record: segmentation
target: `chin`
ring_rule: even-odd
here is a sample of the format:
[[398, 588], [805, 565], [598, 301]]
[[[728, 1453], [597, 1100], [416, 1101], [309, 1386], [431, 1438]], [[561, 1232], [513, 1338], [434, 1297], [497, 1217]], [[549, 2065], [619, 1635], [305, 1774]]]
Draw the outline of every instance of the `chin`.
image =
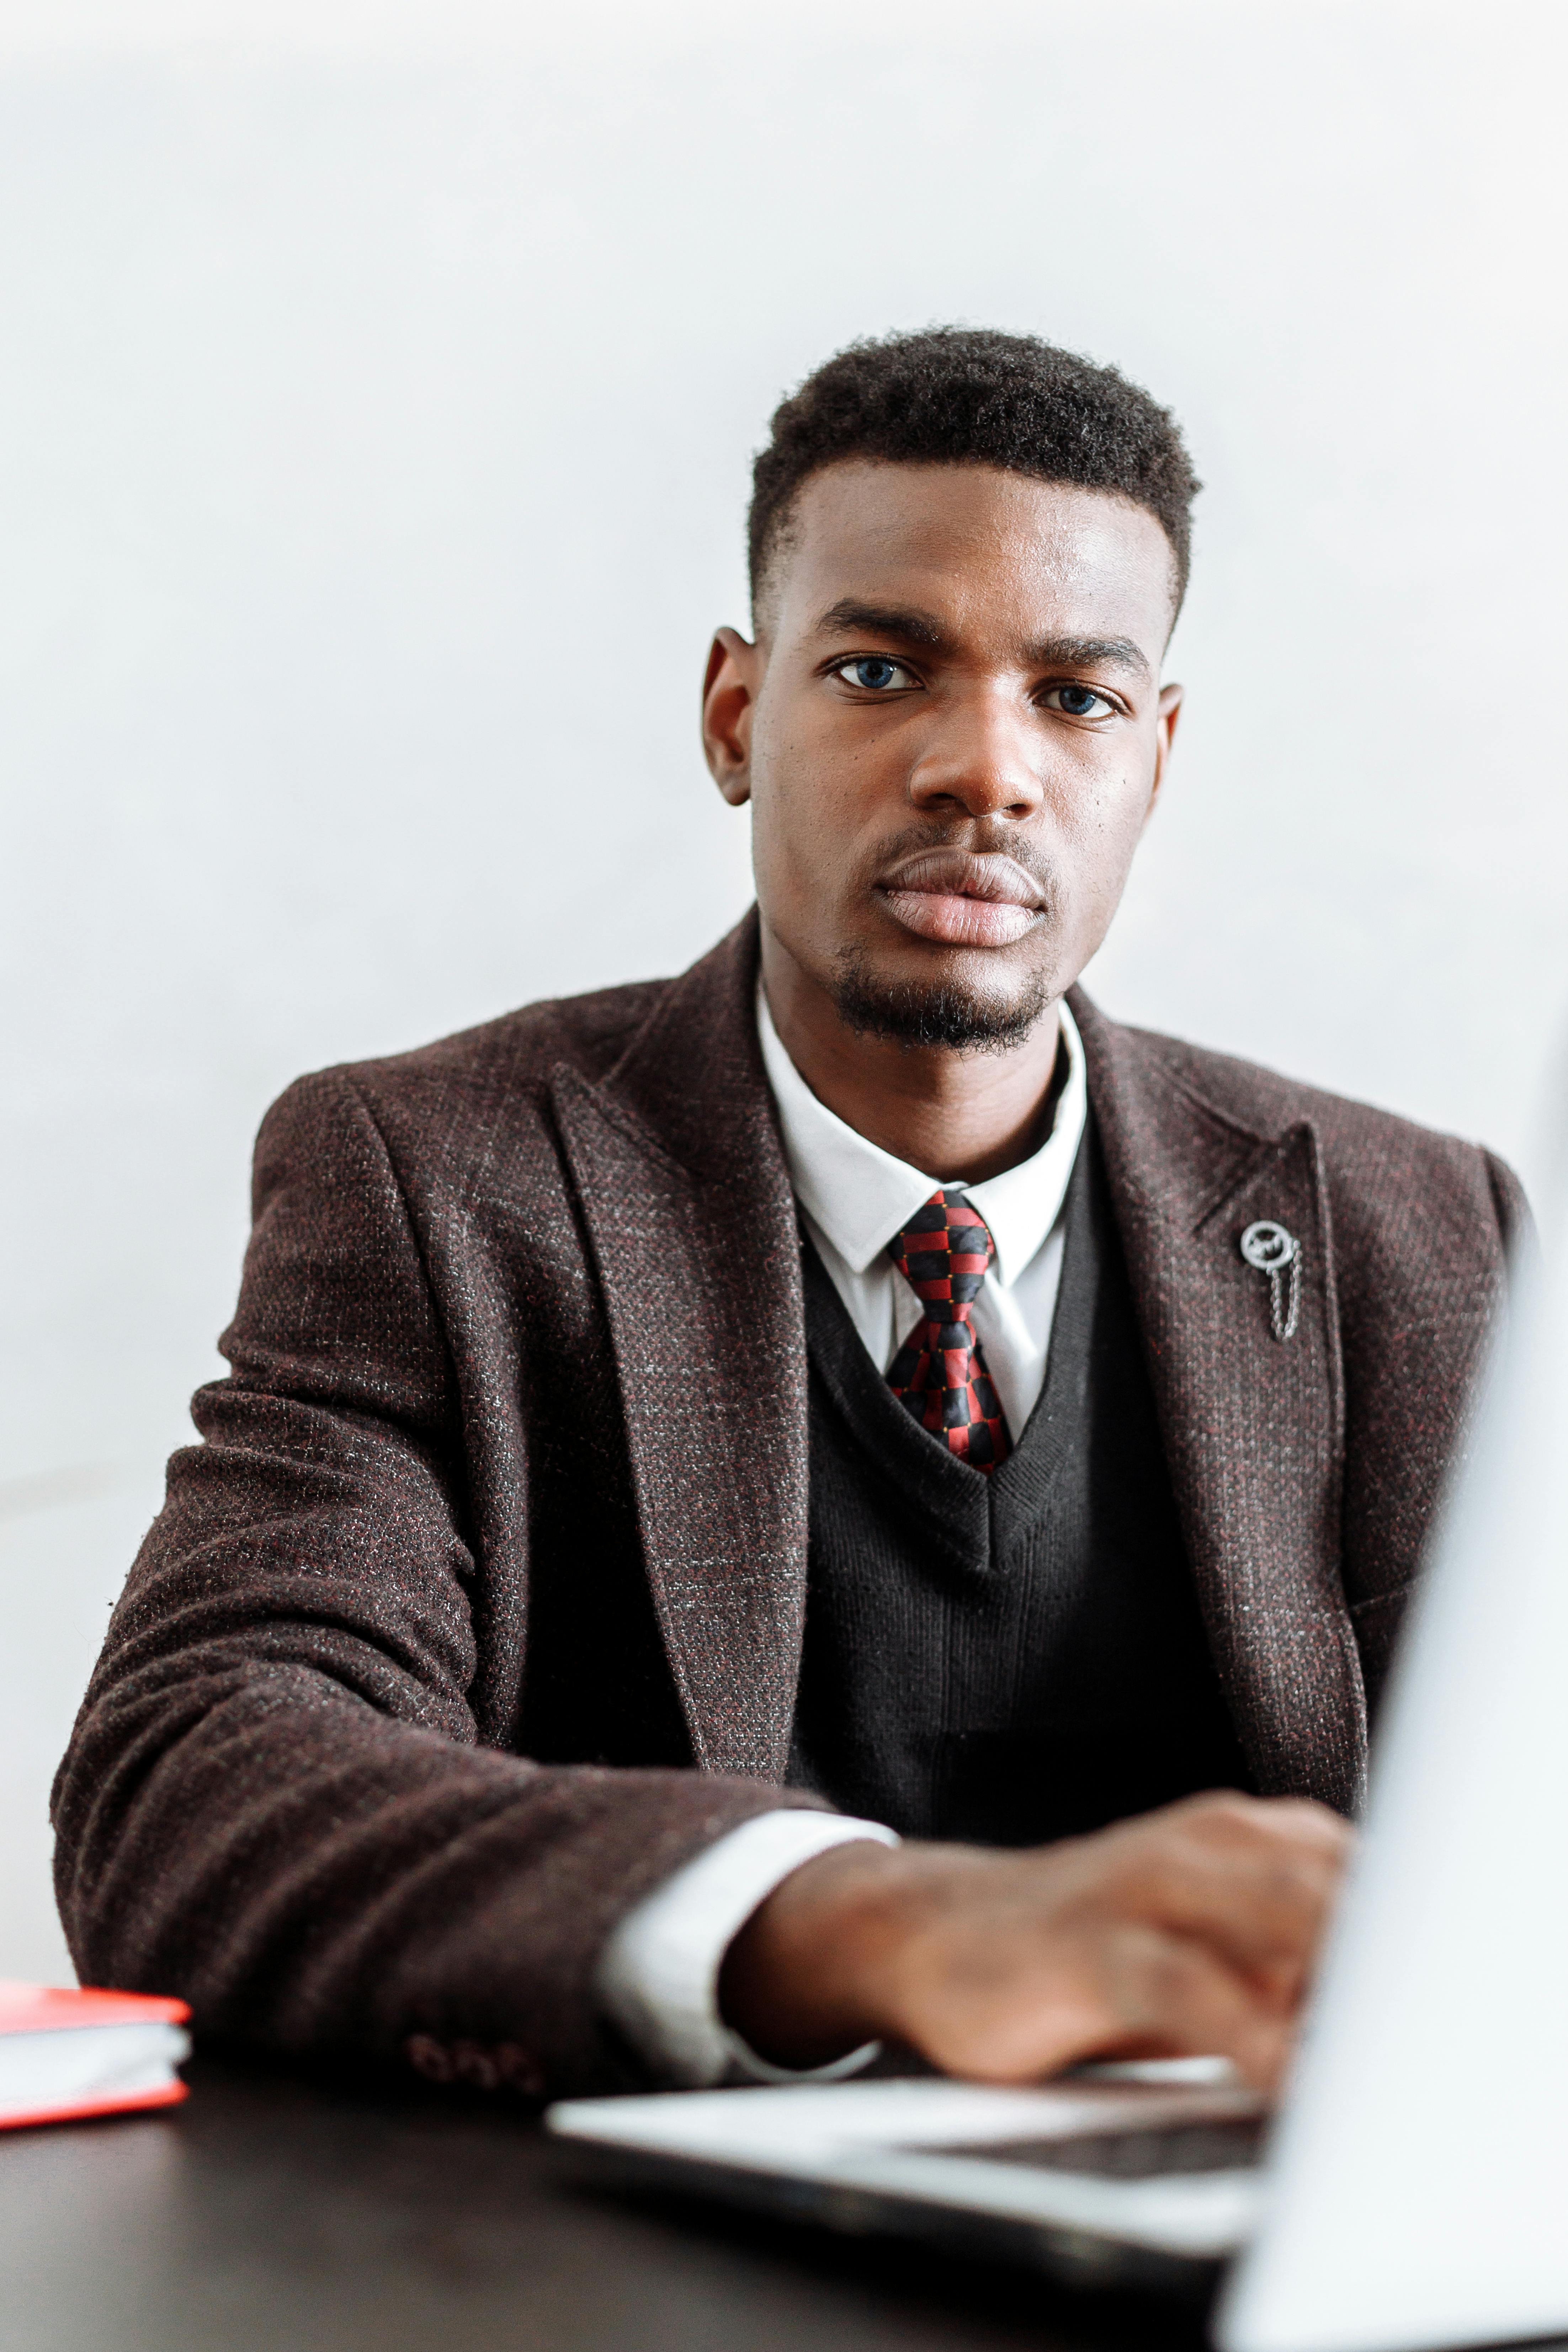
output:
[[962, 1052], [1007, 1052], [1026, 1042], [1058, 994], [1049, 977], [1041, 971], [1009, 977], [1005, 986], [986, 988], [974, 983], [972, 958], [952, 959], [955, 969], [924, 974], [902, 974], [876, 970], [863, 949], [842, 950], [837, 959], [831, 991], [837, 1014], [855, 1034], [880, 1037], [911, 1047]]

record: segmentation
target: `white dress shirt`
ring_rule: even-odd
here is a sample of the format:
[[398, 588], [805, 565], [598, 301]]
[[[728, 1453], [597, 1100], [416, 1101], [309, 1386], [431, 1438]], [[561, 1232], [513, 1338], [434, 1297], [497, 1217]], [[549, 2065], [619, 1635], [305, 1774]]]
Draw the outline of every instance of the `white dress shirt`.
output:
[[[888, 1256], [888, 1244], [938, 1189], [957, 1189], [958, 1179], [924, 1174], [865, 1139], [822, 1103], [799, 1074], [778, 1037], [764, 994], [758, 989], [758, 1024], [764, 1067], [777, 1106], [791, 1181], [810, 1235], [868, 1352], [884, 1373], [924, 1313], [921, 1300]], [[972, 1308], [974, 1328], [1016, 1442], [1042, 1389], [1063, 1250], [1062, 1206], [1085, 1125], [1087, 1093], [1082, 1045], [1066, 1004], [1060, 1007], [1061, 1038], [1068, 1064], [1051, 1132], [1032, 1157], [998, 1176], [963, 1189], [990, 1230], [996, 1253]]]
[[[595, 1988], [606, 2012], [666, 2081], [700, 2087], [730, 2079], [795, 2080], [761, 2059], [725, 2027], [718, 2010], [717, 1979], [727, 1947], [749, 1916], [794, 1869], [838, 1843], [868, 1839], [897, 1845], [899, 1838], [887, 1826], [815, 1811], [780, 1810], [759, 1816], [720, 1839], [656, 1888], [618, 1924], [600, 1959]], [[922, 1305], [886, 1253], [889, 1242], [938, 1188], [954, 1189], [959, 1180], [923, 1173], [881, 1150], [839, 1118], [815, 1096], [785, 1052], [759, 983], [756, 1017], [764, 1067], [776, 1103], [791, 1181], [807, 1230], [869, 1354], [884, 1373], [921, 1318]], [[997, 1177], [963, 1189], [991, 1231], [995, 1255], [973, 1307], [974, 1328], [1016, 1442], [1043, 1389], [1063, 1251], [1062, 1207], [1087, 1119], [1087, 1092], [1082, 1043], [1065, 1003], [1058, 1015], [1068, 1066], [1050, 1133], [1031, 1158]], [[854, 2072], [874, 2053], [869, 2047], [817, 2072], [815, 2080]]]

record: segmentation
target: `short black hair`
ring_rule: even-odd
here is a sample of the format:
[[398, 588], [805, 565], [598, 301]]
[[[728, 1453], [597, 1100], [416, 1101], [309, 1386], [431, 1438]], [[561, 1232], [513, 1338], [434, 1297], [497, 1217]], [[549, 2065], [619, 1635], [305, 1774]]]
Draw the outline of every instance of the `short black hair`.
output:
[[749, 530], [751, 589], [754, 613], [798, 489], [810, 476], [834, 462], [858, 457], [896, 462], [976, 464], [1120, 495], [1146, 509], [1163, 527], [1173, 551], [1175, 608], [1180, 609], [1190, 569], [1190, 504], [1200, 488], [1173, 415], [1121, 373], [1028, 335], [945, 326], [858, 341], [826, 361], [779, 405], [771, 421], [771, 439], [755, 457]]

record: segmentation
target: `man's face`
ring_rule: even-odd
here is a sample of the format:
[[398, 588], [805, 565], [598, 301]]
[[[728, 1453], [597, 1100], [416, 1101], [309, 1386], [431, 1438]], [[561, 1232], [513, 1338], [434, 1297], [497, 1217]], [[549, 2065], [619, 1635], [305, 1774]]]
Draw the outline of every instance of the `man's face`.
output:
[[802, 486], [754, 646], [724, 630], [710, 658], [705, 724], [710, 761], [727, 798], [753, 803], [753, 864], [764, 930], [806, 983], [826, 991], [851, 1027], [937, 1045], [997, 1048], [1017, 1041], [1073, 980], [1104, 938], [1160, 782], [1180, 694], [1157, 683], [1172, 615], [1173, 556], [1163, 529], [1147, 511], [1114, 497], [978, 467], [855, 461], [826, 467]]

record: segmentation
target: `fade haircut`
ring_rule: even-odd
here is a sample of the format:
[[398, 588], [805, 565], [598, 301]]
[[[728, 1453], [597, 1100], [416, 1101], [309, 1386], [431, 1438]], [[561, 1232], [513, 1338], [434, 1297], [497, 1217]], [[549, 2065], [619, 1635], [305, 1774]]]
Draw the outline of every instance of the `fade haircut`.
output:
[[1189, 575], [1191, 502], [1200, 488], [1173, 414], [1117, 372], [1028, 336], [952, 326], [853, 343], [817, 369], [774, 411], [769, 442], [755, 459], [748, 531], [752, 614], [767, 601], [771, 570], [787, 541], [796, 494], [808, 478], [835, 462], [850, 459], [979, 465], [1121, 496], [1157, 519], [1172, 547], [1173, 608], [1179, 612]]

